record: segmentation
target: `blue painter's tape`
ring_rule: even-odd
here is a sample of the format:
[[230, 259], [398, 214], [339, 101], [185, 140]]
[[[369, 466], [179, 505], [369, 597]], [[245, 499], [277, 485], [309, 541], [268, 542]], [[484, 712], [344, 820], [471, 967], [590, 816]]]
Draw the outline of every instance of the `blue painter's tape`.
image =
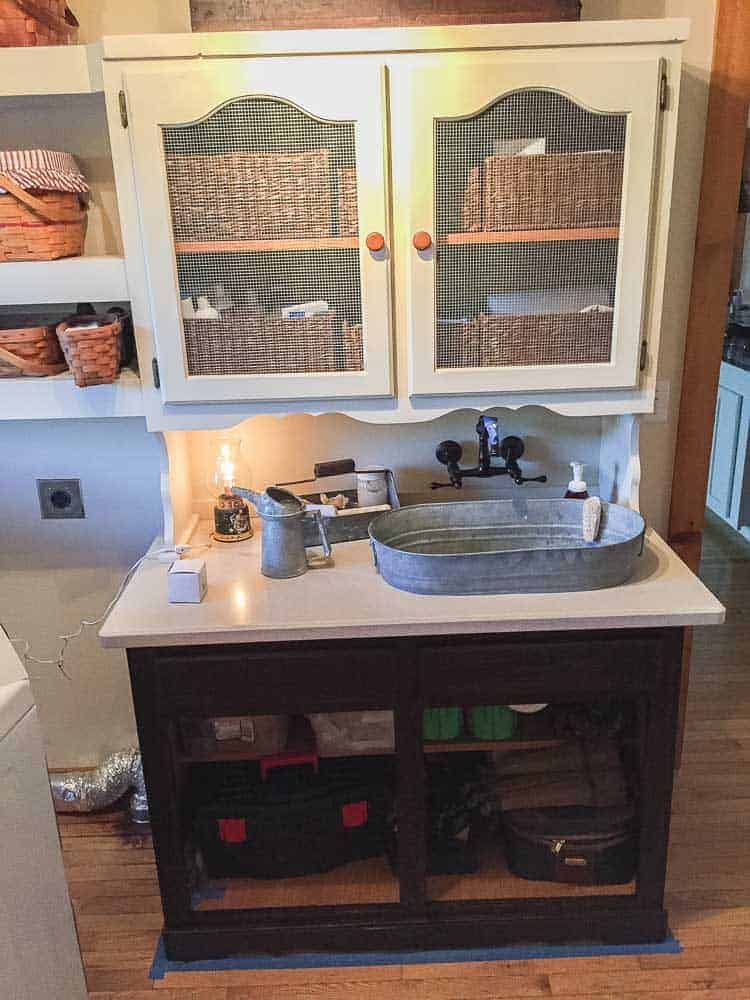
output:
[[299, 953], [282, 956], [256, 955], [186, 962], [169, 960], [165, 953], [162, 939], [160, 936], [150, 973], [150, 979], [163, 979], [168, 972], [228, 971], [235, 970], [274, 970], [337, 967], [408, 965], [432, 963], [484, 962], [625, 955], [662, 954], [676, 954], [682, 951], [681, 943], [670, 934], [663, 942], [620, 945], [609, 945], [583, 942], [567, 945], [534, 944], [493, 948], [386, 952], [331, 953]]
[[208, 900], [223, 900], [225, 893], [225, 888], [207, 886], [202, 889], [194, 891], [191, 896], [191, 906], [196, 907], [202, 902]]

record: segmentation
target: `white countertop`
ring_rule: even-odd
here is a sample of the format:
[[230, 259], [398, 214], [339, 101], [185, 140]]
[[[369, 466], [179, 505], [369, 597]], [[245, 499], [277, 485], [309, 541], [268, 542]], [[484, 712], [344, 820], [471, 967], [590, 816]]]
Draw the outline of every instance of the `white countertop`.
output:
[[[218, 543], [189, 555], [206, 558], [209, 591], [201, 604], [169, 604], [167, 600], [167, 564], [149, 559], [140, 566], [100, 630], [101, 643], [108, 647], [173, 646], [218, 643], [239, 643], [448, 634], [470, 634], [610, 628], [632, 628], [721, 624], [725, 609], [656, 533], [649, 531], [645, 548], [631, 580], [623, 586], [588, 592], [451, 597], [414, 595], [392, 588], [375, 572], [367, 540], [334, 545], [334, 566], [313, 570], [292, 580], [270, 580], [260, 574], [260, 537], [234, 544]], [[203, 524], [192, 544], [206, 542], [208, 526]]]

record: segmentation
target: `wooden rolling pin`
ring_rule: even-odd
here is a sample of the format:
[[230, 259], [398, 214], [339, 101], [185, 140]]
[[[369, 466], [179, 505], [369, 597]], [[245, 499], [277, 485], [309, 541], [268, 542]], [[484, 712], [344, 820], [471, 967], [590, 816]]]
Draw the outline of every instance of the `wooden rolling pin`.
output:
[[283, 487], [302, 484], [313, 483], [318, 479], [354, 473], [355, 471], [355, 460], [348, 458], [345, 459], [316, 463], [313, 470], [314, 474], [313, 478], [282, 483], [276, 484]]

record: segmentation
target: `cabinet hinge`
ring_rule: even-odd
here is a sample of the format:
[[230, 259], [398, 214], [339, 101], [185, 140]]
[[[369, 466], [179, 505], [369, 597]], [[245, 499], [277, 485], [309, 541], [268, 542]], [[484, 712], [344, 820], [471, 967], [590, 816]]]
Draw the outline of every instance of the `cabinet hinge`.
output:
[[668, 83], [667, 74], [663, 73], [661, 77], [660, 84], [659, 106], [662, 111], [666, 110], [668, 103]]
[[647, 351], [648, 347], [647, 340], [643, 339], [641, 345], [639, 364], [639, 368], [640, 372], [645, 371], [647, 364], [648, 356]]
[[124, 129], [127, 129], [129, 123], [128, 116], [128, 112], [125, 92], [121, 89], [118, 96], [121, 124]]
[[153, 382], [156, 389], [160, 388], [160, 376], [158, 360], [154, 356], [151, 363], [152, 368]]

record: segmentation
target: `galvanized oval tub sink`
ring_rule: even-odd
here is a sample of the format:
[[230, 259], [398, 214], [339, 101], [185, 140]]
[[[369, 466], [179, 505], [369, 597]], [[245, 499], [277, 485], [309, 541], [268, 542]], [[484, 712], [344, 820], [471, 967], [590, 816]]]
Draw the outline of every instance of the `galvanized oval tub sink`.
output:
[[583, 501], [555, 499], [511, 499], [421, 504], [387, 512], [372, 520], [369, 531], [375, 565], [384, 580], [396, 588], [418, 594], [457, 595], [580, 591], [613, 587], [627, 581], [643, 548], [645, 523], [640, 514], [622, 506], [603, 502], [600, 528], [596, 541], [585, 543], [583, 536]]

